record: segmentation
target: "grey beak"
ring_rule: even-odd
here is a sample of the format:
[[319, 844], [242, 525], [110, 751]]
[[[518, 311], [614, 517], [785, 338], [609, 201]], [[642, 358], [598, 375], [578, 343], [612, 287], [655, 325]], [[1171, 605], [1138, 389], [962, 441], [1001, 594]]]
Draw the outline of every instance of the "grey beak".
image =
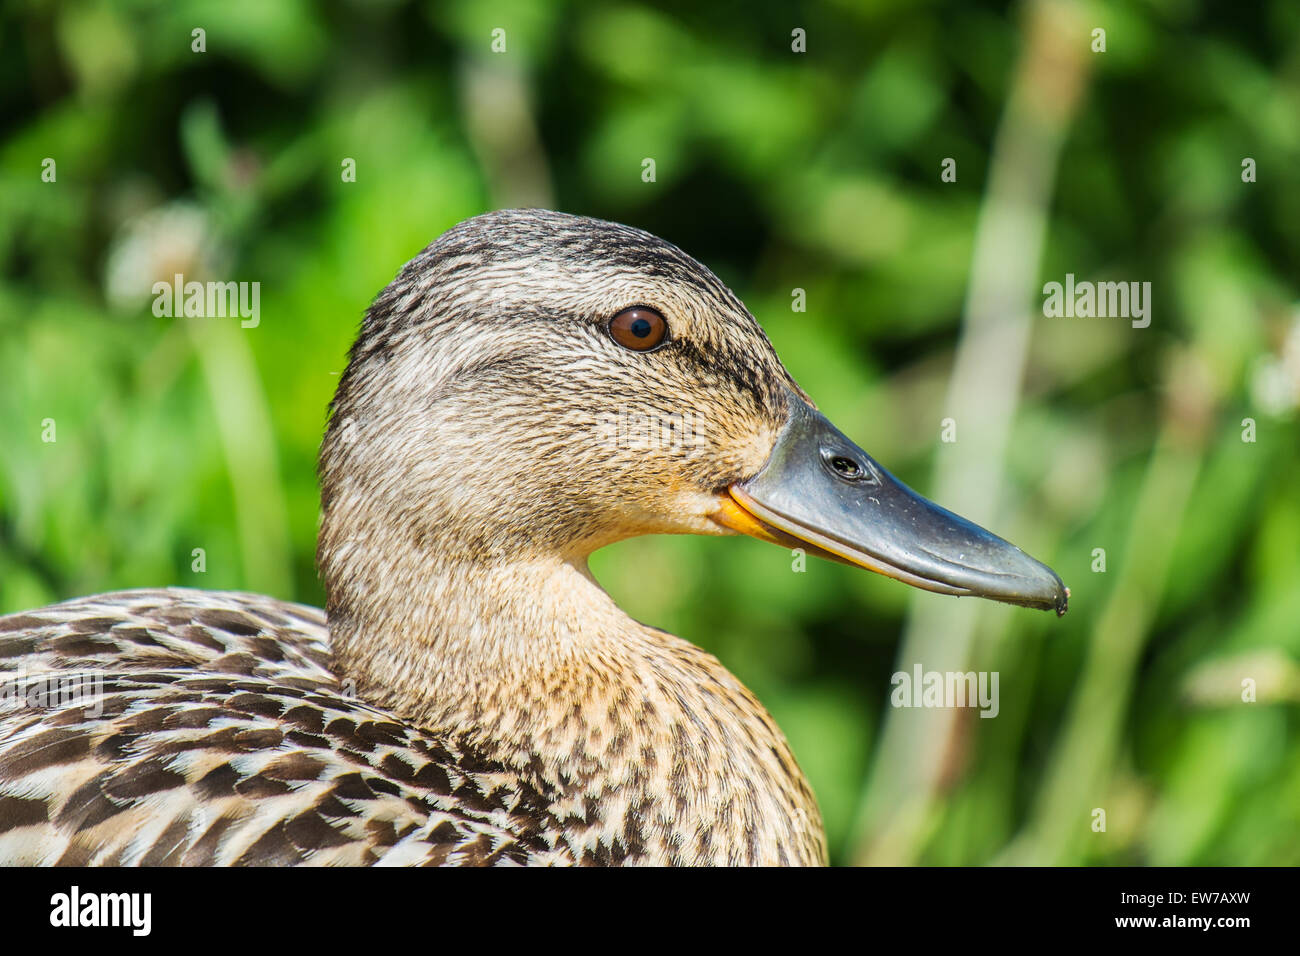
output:
[[766, 465], [757, 475], [728, 489], [738, 504], [760, 521], [843, 561], [861, 566], [927, 590], [954, 595], [970, 595], [1065, 614], [1069, 594], [1057, 573], [1005, 540], [927, 500], [895, 478], [807, 403], [792, 396], [792, 411]]

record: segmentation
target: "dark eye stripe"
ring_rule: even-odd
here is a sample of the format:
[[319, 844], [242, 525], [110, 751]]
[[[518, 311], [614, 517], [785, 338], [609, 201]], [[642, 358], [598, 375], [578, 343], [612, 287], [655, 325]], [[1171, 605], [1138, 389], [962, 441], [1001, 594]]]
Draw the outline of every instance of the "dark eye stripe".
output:
[[635, 306], [623, 310], [615, 315], [609, 322], [609, 332], [614, 341], [621, 346], [633, 351], [644, 352], [652, 350], [662, 344], [667, 337], [668, 329], [667, 323], [663, 316], [655, 310], [644, 306]]

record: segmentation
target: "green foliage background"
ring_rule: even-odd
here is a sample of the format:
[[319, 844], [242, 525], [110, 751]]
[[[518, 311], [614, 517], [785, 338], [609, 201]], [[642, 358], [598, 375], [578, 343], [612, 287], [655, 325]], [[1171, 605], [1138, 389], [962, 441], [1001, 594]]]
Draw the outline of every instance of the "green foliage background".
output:
[[[634, 616], [705, 645], [758, 693], [787, 733], [821, 800], [836, 862], [1300, 864], [1300, 426], [1300, 7], [1286, 0], [1243, 6], [1184, 0], [1089, 5], [966, 3], [693, 4], [228, 0], [17, 0], [0, 11], [0, 612], [107, 589], [164, 585], [249, 589], [320, 604], [313, 554], [318, 505], [313, 463], [327, 405], [364, 307], [405, 261], [453, 223], [490, 208], [537, 203], [641, 226], [681, 245], [730, 283], [764, 325], [789, 368], [835, 421], [912, 486], [932, 493], [944, 416], [978, 431], [984, 410], [946, 405], [997, 138], [1026, 61], [1029, 95], [1063, 117], [1042, 247], [1001, 249], [1040, 263], [1018, 306], [1037, 308], [1042, 283], [1065, 275], [1153, 282], [1153, 323], [1035, 317], [995, 510], [973, 515], [1054, 566], [1073, 588], [1072, 612], [1059, 622], [1032, 612], [980, 608], [968, 666], [1001, 673], [1000, 719], [958, 719], [945, 737], [921, 742], [943, 768], [926, 792], [871, 807], [897, 765], [877, 762], [885, 723], [909, 717], [889, 707], [890, 675], [913, 664], [900, 656], [900, 635], [921, 602], [946, 601], [852, 569], [815, 562], [796, 575], [785, 552], [748, 539], [636, 539], [594, 556], [595, 573]], [[154, 318], [147, 289], [175, 272], [262, 283], [261, 326]], [[891, 812], [916, 805], [920, 821], [884, 851], [878, 836]], [[807, 54], [791, 53], [792, 28], [807, 30]], [[958, 181], [940, 182], [942, 158], [957, 159]], [[1242, 677], [1257, 681], [1258, 702], [1240, 701]], [[1090, 51], [1092, 28], [1107, 29], [1107, 52]], [[206, 29], [207, 53], [191, 52], [192, 28]], [[356, 183], [340, 180], [342, 158], [356, 159]], [[657, 182], [641, 181], [642, 158], [656, 159]], [[1258, 162], [1258, 182], [1242, 183], [1245, 156]], [[506, 29], [507, 53], [489, 51], [496, 27]], [[1093, 807], [1107, 810], [1107, 832], [1092, 832]], [[791, 311], [793, 288], [807, 290], [807, 312]], [[57, 160], [57, 182], [41, 181], [44, 158]], [[196, 547], [207, 551], [206, 573], [190, 570]], [[1094, 548], [1106, 548], [1107, 572], [1093, 572]], [[1243, 442], [1243, 418], [1255, 419], [1257, 442]]]

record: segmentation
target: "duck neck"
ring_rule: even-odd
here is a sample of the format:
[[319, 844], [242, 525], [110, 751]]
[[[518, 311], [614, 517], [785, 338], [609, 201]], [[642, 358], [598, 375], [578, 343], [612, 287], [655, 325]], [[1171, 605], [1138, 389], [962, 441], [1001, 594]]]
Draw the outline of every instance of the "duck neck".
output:
[[368, 594], [383, 595], [382, 601], [339, 601], [331, 590], [329, 617], [336, 668], [343, 677], [355, 680], [359, 696], [431, 729], [463, 728], [469, 712], [480, 718], [485, 688], [514, 692], [587, 665], [595, 634], [615, 638], [635, 623], [620, 611], [582, 565], [557, 559], [533, 558], [504, 561], [444, 560], [407, 577], [394, 568], [395, 579], [407, 582], [401, 590], [366, 588]]
[[[574, 834], [573, 813], [585, 819], [584, 846], [616, 846], [649, 862], [818, 863], [826, 851], [815, 800], [779, 729], [757, 700], [711, 655], [671, 635], [639, 624], [622, 612], [592, 577], [583, 559], [538, 556], [491, 562], [444, 562], [405, 579], [397, 569], [372, 568], [376, 581], [360, 593], [386, 595], [382, 601], [352, 602], [332, 588], [329, 612], [336, 673], [355, 682], [358, 697], [511, 767], [555, 807], [569, 806], [562, 830]], [[406, 582], [397, 592], [372, 586], [380, 580]]]

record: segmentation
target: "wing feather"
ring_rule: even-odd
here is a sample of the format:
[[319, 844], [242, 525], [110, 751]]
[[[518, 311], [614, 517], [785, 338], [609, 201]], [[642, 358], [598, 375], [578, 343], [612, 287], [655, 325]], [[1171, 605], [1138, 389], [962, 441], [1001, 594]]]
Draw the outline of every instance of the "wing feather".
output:
[[346, 696], [329, 670], [328, 630], [319, 610], [251, 594], [167, 589], [101, 595], [0, 619], [0, 863], [28, 865], [482, 865], [567, 861], [545, 825], [547, 811], [538, 794], [445, 736], [433, 735]]

